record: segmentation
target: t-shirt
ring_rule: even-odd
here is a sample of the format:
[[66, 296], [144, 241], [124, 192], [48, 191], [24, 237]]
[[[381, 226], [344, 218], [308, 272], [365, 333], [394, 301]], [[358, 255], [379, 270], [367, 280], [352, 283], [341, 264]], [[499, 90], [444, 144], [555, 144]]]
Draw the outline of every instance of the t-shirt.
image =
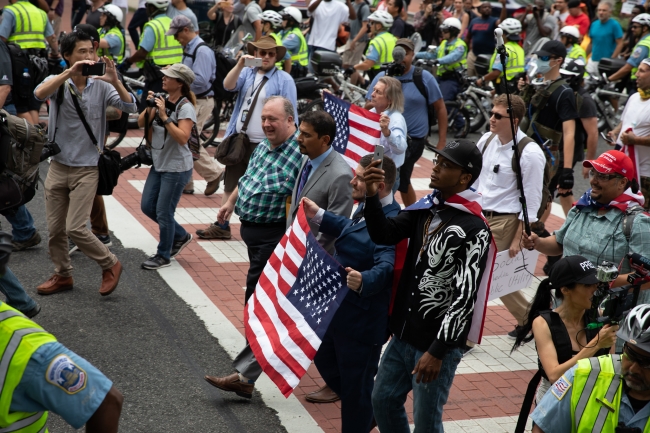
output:
[[554, 11], [553, 15], [555, 18], [563, 23], [565, 23], [566, 20], [569, 15], [568, 9], [566, 12], [560, 13], [558, 10]]
[[402, 38], [404, 33], [405, 25], [404, 21], [399, 17], [397, 17], [396, 19], [395, 17], [393, 24], [388, 32], [392, 34], [397, 38]]
[[[537, 121], [542, 125], [555, 130], [559, 132], [563, 132], [563, 122], [574, 119], [580, 118], [576, 108], [575, 96], [572, 89], [566, 84], [555, 90], [548, 100], [545, 106], [538, 116]], [[531, 138], [535, 139], [538, 143], [543, 144], [545, 140], [533, 133]], [[531, 107], [531, 117], [534, 113], [535, 109]], [[560, 149], [562, 149], [563, 141], [560, 144]]]
[[256, 21], [260, 21], [261, 19], [262, 10], [256, 2], [252, 1], [245, 7], [242, 20], [242, 26], [246, 33], [250, 33], [254, 38], [256, 33], [253, 24]]
[[[645, 58], [649, 57], [649, 51], [646, 46], [642, 46], [637, 43], [633, 51], [627, 61], [633, 68], [637, 68], [640, 64]], [[650, 35], [646, 35], [643, 40], [647, 39]]]
[[[5, 85], [12, 86], [13, 82], [12, 75], [12, 70], [10, 54], [5, 42], [0, 40], [0, 86]], [[5, 101], [5, 105], [11, 104], [11, 92], [9, 92]]]
[[582, 13], [575, 17], [569, 14], [565, 20], [565, 24], [571, 26], [577, 26], [579, 30], [581, 36], [586, 35], [589, 31], [589, 29], [591, 22], [586, 14]]
[[598, 61], [602, 58], [607, 58], [611, 57], [615, 50], [616, 46], [616, 40], [623, 37], [623, 31], [620, 24], [615, 20], [610, 18], [604, 23], [599, 20], [594, 21], [591, 25], [589, 32], [589, 36], [592, 41], [592, 50], [591, 59], [594, 61]]
[[[413, 81], [413, 75], [415, 68], [411, 66], [411, 69], [403, 75], [395, 78], [402, 82], [402, 89], [404, 96], [404, 105], [406, 109], [402, 113], [406, 123], [409, 136], [416, 138], [420, 138], [425, 137], [428, 133], [428, 121], [426, 100]], [[423, 70], [422, 75], [423, 83], [428, 92], [428, 101], [431, 105], [442, 97], [437, 81], [428, 71]], [[380, 72], [374, 79], [369, 87], [366, 96], [367, 101], [371, 100], [372, 91], [380, 78], [385, 75], [385, 72]]]
[[308, 14], [314, 18], [308, 41], [308, 45], [324, 48], [333, 51], [336, 49], [336, 40], [339, 26], [343, 23], [349, 21], [349, 11], [347, 6], [343, 3], [337, 0], [323, 0], [314, 11]]
[[176, 8], [170, 3], [166, 12], [167, 16], [172, 19], [178, 15], [183, 15], [187, 17], [191, 21], [195, 31], [198, 31], [199, 27], [197, 18], [193, 11], [189, 8], [184, 9], [180, 10]]
[[[160, 125], [154, 120], [152, 134], [152, 157], [155, 169], [161, 172], [184, 172], [192, 169], [193, 165], [192, 155], [186, 143], [180, 145], [167, 131], [165, 126]], [[195, 124], [197, 120], [194, 106], [188, 102], [178, 109], [168, 114], [172, 121], [176, 123], [180, 120], [185, 119], [191, 119]], [[181, 97], [180, 102], [183, 98]]]
[[267, 0], [266, 4], [263, 10], [264, 11], [271, 10], [269, 11], [274, 11], [280, 13], [284, 8], [285, 7], [281, 5], [277, 6], [275, 6], [269, 1], [271, 0]]
[[110, 54], [116, 58], [121, 54], [122, 48], [122, 41], [117, 35], [113, 34], [106, 34], [103, 39], [106, 40], [109, 45], [109, 49], [108, 50]]
[[[367, 21], [370, 14], [370, 10], [369, 6], [364, 1], [359, 2], [355, 2], [353, 6], [355, 9], [357, 17], [355, 20], [350, 20], [350, 39], [354, 39], [361, 29], [362, 23]], [[359, 43], [363, 43], [367, 41], [368, 37], [367, 32], [361, 39], [360, 37]]]
[[584, 152], [586, 148], [588, 135], [582, 123], [581, 119], [595, 118], [598, 117], [598, 113], [596, 105], [591, 96], [584, 88], [580, 87], [578, 91], [579, 95], [582, 96], [582, 103], [579, 112], [580, 119], [576, 120], [576, 132], [575, 136], [574, 159], [575, 162], [584, 160]]
[[[59, 16], [60, 17], [62, 16], [64, 9], [64, 1], [62, 0], [60, 0], [58, 3], [57, 7], [54, 10], [55, 14]], [[46, 2], [50, 8], [54, 0], [46, 0]]]
[[475, 55], [486, 54], [491, 54], [494, 52], [496, 45], [496, 41], [494, 35], [494, 31], [496, 28], [497, 18], [491, 16], [486, 19], [481, 18], [481, 17], [473, 19], [468, 26], [468, 32], [471, 38], [472, 51]]
[[[537, 23], [537, 21], [532, 13], [527, 15], [525, 19], [526, 25], [526, 35], [523, 46], [525, 54], [528, 55], [534, 44], [542, 38]], [[558, 32], [558, 26], [557, 19], [545, 11], [543, 18], [541, 20], [543, 26], [551, 29], [550, 39], [555, 39]]]
[[89, 7], [86, 17], [86, 24], [89, 24], [93, 26], [97, 29], [101, 27], [100, 23], [100, 19], [102, 14], [99, 7], [97, 10], [93, 11]]
[[[621, 119], [622, 123], [621, 134], [631, 128], [633, 133], [638, 136], [650, 136], [650, 100], [642, 100], [639, 93], [635, 93], [629, 97], [625, 107]], [[638, 166], [639, 175], [646, 177], [650, 176], [650, 147], [644, 146], [634, 146], [636, 157], [636, 162]], [[622, 146], [623, 144], [619, 137], [616, 143]]]
[[249, 122], [246, 133], [252, 143], [258, 143], [265, 139], [266, 136], [262, 127], [261, 116], [263, 106], [263, 102], [266, 97], [266, 85], [260, 89], [258, 98], [252, 113], [251, 113], [249, 109], [254, 97], [254, 92], [258, 91], [261, 82], [265, 75], [258, 72], [255, 76], [253, 85], [247, 89], [237, 121], [236, 126], [236, 131], [240, 132], [246, 119], [246, 116], [252, 116]]

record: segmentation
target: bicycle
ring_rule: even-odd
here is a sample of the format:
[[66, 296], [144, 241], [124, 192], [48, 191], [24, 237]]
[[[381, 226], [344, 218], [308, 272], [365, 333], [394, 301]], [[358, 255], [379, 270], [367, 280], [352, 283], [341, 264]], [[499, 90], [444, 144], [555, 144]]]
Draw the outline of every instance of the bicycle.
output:
[[[616, 128], [620, 122], [623, 108], [628, 97], [627, 93], [617, 91], [615, 87], [617, 83], [609, 82], [604, 74], [601, 76], [590, 75], [585, 81], [585, 88], [591, 89], [591, 95], [596, 105], [598, 112], [598, 131], [606, 133]], [[619, 107], [616, 111], [610, 101], [612, 99], [619, 99]]]

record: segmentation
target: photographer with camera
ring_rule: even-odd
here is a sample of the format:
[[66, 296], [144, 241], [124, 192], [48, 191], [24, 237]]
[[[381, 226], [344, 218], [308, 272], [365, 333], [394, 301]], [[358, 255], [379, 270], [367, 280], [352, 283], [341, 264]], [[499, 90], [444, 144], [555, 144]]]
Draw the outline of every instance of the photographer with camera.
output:
[[169, 95], [148, 93], [147, 108], [139, 116], [138, 125], [146, 129], [151, 145], [153, 161], [143, 190], [141, 206], [142, 212], [159, 225], [160, 239], [156, 253], [142, 264], [142, 268], [153, 270], [171, 265], [169, 260], [179, 254], [192, 240], [192, 236], [174, 220], [174, 212], [185, 187], [192, 175], [193, 159], [188, 143], [192, 129], [196, 123], [196, 115], [195, 110], [196, 98], [190, 87], [195, 78], [194, 72], [185, 64], [174, 64], [162, 70], [163, 76], [163, 89]]
[[559, 433], [582, 432], [640, 433], [648, 430], [650, 411], [650, 332], [650, 305], [639, 305], [633, 308], [621, 324], [616, 336], [624, 341], [623, 351], [622, 355], [608, 355], [580, 360], [554, 383], [531, 415], [534, 424], [532, 433]]
[[[95, 51], [92, 38], [82, 30], [66, 34], [62, 41], [62, 53], [68, 67], [63, 73], [49, 77], [34, 90], [35, 97], [40, 100], [50, 99], [48, 136], [50, 141], [60, 143], [61, 151], [52, 158], [45, 184], [46, 214], [49, 232], [49, 253], [55, 265], [55, 272], [50, 279], [37, 287], [39, 294], [48, 295], [73, 288], [72, 267], [68, 250], [68, 235], [82, 252], [99, 264], [103, 270], [100, 294], [104, 296], [110, 294], [117, 287], [122, 269], [120, 262], [96, 236], [86, 227], [99, 183], [98, 159], [103, 149], [106, 126], [106, 110], [109, 105], [128, 113], [136, 112], [135, 98], [128, 92], [119, 80], [114, 63], [111, 59], [104, 57], [105, 76], [88, 77], [94, 65], [103, 65], [94, 61]], [[102, 139], [98, 143], [96, 136]]]
[[558, 31], [558, 26], [557, 19], [550, 14], [546, 9], [546, 4], [545, 0], [535, 0], [534, 4], [530, 4], [526, 6], [526, 12], [517, 18], [521, 23], [522, 29], [526, 34], [523, 45], [525, 55], [531, 55], [530, 51], [535, 44], [542, 38], [554, 39]]

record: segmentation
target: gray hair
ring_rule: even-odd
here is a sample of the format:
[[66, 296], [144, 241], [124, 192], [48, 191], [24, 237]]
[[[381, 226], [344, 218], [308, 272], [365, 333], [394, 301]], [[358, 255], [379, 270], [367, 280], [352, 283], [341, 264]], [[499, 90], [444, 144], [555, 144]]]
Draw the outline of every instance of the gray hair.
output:
[[611, 13], [612, 10], [613, 12], [613, 6], [611, 2], [607, 0], [603, 0], [599, 2], [598, 6], [605, 5], [607, 5]]
[[392, 77], [383, 76], [377, 80], [385, 85], [385, 95], [389, 102], [389, 104], [387, 108], [398, 112], [403, 113], [404, 109], [404, 97], [402, 89], [402, 85], [400, 81]]
[[288, 99], [282, 96], [278, 95], [274, 95], [267, 98], [263, 101], [264, 105], [265, 105], [270, 102], [275, 100], [279, 100], [282, 101], [283, 107], [283, 109], [286, 115], [286, 118], [292, 117], [293, 119], [294, 115], [294, 108], [292, 102]]

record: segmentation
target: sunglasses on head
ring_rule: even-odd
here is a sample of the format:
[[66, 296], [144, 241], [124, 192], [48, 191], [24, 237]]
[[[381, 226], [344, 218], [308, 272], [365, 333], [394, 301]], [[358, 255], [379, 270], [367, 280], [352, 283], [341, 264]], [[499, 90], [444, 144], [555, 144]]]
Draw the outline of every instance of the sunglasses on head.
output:
[[510, 118], [509, 116], [505, 116], [499, 113], [498, 113], [491, 111], [490, 110], [489, 115], [490, 117], [494, 116], [496, 120], [500, 120], [504, 118]]
[[276, 51], [259, 50], [258, 53], [261, 58], [266, 57], [275, 57], [276, 55]]

